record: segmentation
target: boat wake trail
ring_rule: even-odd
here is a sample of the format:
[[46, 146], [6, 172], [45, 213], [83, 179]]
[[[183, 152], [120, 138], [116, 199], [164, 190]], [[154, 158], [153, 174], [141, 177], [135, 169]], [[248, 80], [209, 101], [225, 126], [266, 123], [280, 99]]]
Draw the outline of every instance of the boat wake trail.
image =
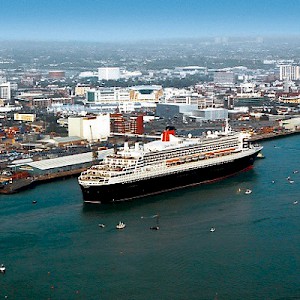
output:
[[159, 216], [157, 213], [156, 215], [148, 216], [141, 216], [141, 220], [142, 219], [146, 218], [145, 219], [155, 218]]

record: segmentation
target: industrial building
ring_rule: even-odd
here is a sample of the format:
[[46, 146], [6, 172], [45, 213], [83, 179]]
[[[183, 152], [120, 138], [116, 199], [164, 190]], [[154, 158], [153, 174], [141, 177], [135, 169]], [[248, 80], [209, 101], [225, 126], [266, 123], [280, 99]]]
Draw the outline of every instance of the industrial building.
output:
[[[56, 158], [39, 160], [15, 165], [14, 168], [19, 171], [24, 171], [28, 172], [32, 176], [37, 176], [35, 177], [44, 176], [49, 176], [49, 180], [51, 178], [61, 177], [60, 175], [64, 174], [67, 175], [72, 173], [77, 174], [83, 169], [87, 169], [94, 163], [95, 159], [93, 152], [87, 152], [85, 153], [75, 154]], [[98, 151], [97, 161], [101, 160], [107, 155], [112, 153], [113, 149], [104, 150]]]
[[234, 73], [233, 72], [223, 71], [215, 71], [214, 74], [214, 82], [216, 85], [227, 86], [234, 86], [234, 85], [236, 82], [236, 78]]
[[118, 67], [100, 67], [102, 68], [98, 68], [98, 80], [116, 80], [120, 79], [121, 75], [120, 68]]
[[156, 116], [166, 119], [177, 117], [187, 114], [192, 114], [192, 112], [198, 108], [197, 104], [192, 105], [184, 104], [158, 103], [156, 107]]
[[36, 119], [36, 114], [29, 114], [15, 113], [14, 116], [14, 120], [17, 121], [30, 122], [34, 122]]
[[189, 117], [201, 121], [207, 121], [224, 120], [228, 118], [228, 111], [227, 109], [219, 108], [206, 108], [208, 109], [204, 109], [193, 111], [193, 114]]
[[100, 140], [106, 140], [110, 133], [110, 118], [109, 114], [102, 114], [97, 116], [75, 117], [68, 117], [68, 136], [77, 136], [83, 139], [90, 141], [90, 142]]
[[48, 72], [48, 77], [52, 79], [60, 79], [65, 78], [65, 71], [59, 70], [53, 70]]

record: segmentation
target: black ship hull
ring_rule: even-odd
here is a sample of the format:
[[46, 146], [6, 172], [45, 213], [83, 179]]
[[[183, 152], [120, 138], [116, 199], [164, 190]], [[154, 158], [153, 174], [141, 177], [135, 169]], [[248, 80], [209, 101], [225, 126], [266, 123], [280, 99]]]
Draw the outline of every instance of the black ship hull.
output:
[[125, 183], [119, 183], [110, 185], [82, 187], [81, 188], [83, 195], [83, 199], [85, 203], [109, 203], [119, 201], [124, 201], [161, 193], [178, 189], [216, 181], [233, 175], [244, 170], [251, 168], [257, 155], [257, 152], [250, 156], [244, 157], [226, 162], [221, 164], [195, 169], [189, 170], [148, 179]]

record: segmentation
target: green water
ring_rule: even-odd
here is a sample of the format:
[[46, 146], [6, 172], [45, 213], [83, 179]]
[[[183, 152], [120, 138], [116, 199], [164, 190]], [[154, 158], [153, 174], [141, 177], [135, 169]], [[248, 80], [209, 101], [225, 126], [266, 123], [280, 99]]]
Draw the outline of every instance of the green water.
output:
[[[256, 160], [254, 169], [217, 183], [178, 191], [121, 204], [91, 207], [84, 207], [80, 190], [75, 178], [41, 185], [16, 195], [1, 195], [0, 200], [0, 263], [4, 263], [7, 269], [6, 275], [0, 275], [0, 298], [15, 299], [245, 299], [300, 299], [299, 268], [300, 258], [300, 174], [293, 174], [293, 170], [300, 169], [300, 137], [293, 136], [263, 143], [265, 159]], [[154, 218], [149, 217], [159, 213], [160, 230], [154, 231], [148, 228], [157, 224]], [[126, 222], [126, 229], [119, 231], [114, 226], [120, 221]], [[247, 196], [242, 192], [249, 187], [253, 193]], [[289, 175], [294, 181], [293, 185], [286, 180]], [[104, 223], [107, 227], [99, 228], [98, 223]], [[210, 232], [210, 227], [216, 227], [216, 232]], [[292, 204], [295, 200], [299, 201], [298, 205]]]

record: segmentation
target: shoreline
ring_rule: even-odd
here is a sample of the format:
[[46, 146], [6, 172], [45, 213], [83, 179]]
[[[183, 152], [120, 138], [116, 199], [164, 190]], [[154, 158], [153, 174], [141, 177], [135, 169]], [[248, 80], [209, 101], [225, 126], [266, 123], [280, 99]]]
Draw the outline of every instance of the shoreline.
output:
[[249, 140], [252, 142], [261, 141], [272, 139], [281, 138], [300, 133], [300, 130], [296, 130], [294, 131], [290, 131], [274, 133], [269, 133], [252, 136], [251, 137]]

